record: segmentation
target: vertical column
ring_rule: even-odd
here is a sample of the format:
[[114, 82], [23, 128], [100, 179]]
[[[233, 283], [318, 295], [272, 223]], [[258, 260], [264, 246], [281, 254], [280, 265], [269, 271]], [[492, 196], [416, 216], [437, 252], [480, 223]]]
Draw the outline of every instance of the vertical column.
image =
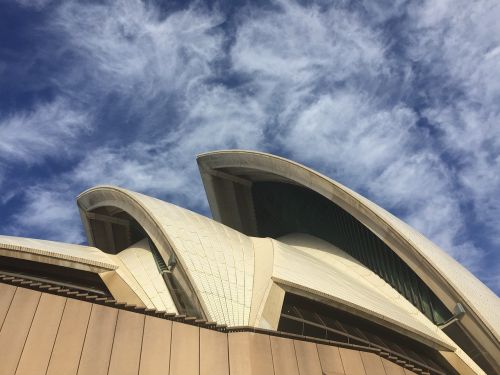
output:
[[292, 339], [270, 336], [271, 347], [273, 360], [274, 370], [275, 375], [299, 375], [297, 361], [293, 341]]
[[380, 357], [377, 355], [373, 353], [365, 352], [360, 352], [363, 362], [365, 370], [368, 374], [379, 375], [386, 375], [386, 373]]
[[342, 362], [339, 351], [338, 347], [317, 344], [318, 354], [319, 354], [321, 366], [324, 373], [345, 374], [344, 368]]
[[270, 339], [268, 335], [245, 332], [228, 333], [230, 371], [231, 375], [248, 375], [252, 374], [259, 375], [274, 375], [273, 363], [273, 359], [271, 351]]
[[349, 349], [343, 348], [339, 348], [339, 350], [345, 372], [350, 375], [366, 375], [366, 374], [361, 357], [360, 352], [356, 350]]
[[16, 290], [16, 287], [11, 285], [5, 284], [0, 283], [0, 330], [3, 325], [4, 320], [10, 307], [12, 300]]
[[217, 374], [224, 375], [229, 375], [228, 341], [227, 335], [228, 334], [207, 329], [200, 329], [200, 374], [203, 375]]
[[382, 364], [383, 362], [384, 369], [387, 375], [405, 375], [404, 369], [396, 364], [384, 358], [381, 358]]
[[322, 375], [322, 371], [317, 348], [316, 344], [310, 342], [294, 340], [295, 351], [300, 375]]

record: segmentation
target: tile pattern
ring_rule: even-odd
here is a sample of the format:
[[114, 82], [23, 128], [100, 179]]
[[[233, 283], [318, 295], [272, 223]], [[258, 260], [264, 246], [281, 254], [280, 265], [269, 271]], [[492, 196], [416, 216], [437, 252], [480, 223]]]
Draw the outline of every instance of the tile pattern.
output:
[[[270, 174], [283, 177], [311, 189], [328, 198], [345, 209], [355, 217], [373, 224], [367, 225], [373, 230], [372, 226], [381, 228], [378, 236], [383, 239], [392, 236], [408, 243], [401, 251], [410, 257], [414, 257], [423, 264], [429, 264], [461, 298], [481, 319], [498, 341], [500, 337], [500, 299], [487, 287], [471, 273], [444, 251], [420, 233], [379, 206], [359, 194], [326, 176], [300, 164], [284, 158], [262, 152], [241, 150], [212, 151], [197, 156], [197, 160], [202, 178], [210, 171], [220, 168], [243, 168], [250, 169], [254, 175], [263, 175]], [[211, 206], [216, 206], [218, 202], [210, 202]]]
[[143, 205], [150, 213], [167, 236], [177, 255], [194, 282], [194, 286], [197, 290], [208, 310], [209, 318], [221, 324], [232, 326], [247, 325], [249, 320], [252, 293], [254, 269], [254, 253], [253, 244], [250, 238], [226, 226], [198, 214], [160, 200], [137, 193], [127, 192]]
[[444, 333], [431, 322], [414, 306], [381, 278], [347, 253], [324, 241], [314, 237], [302, 234], [293, 234], [282, 237], [279, 241], [273, 241], [274, 247], [275, 262], [273, 277], [286, 284], [290, 284], [297, 288], [310, 291], [350, 306], [410, 331], [429, 340], [455, 348], [456, 346]]
[[149, 247], [147, 239], [141, 241], [122, 251], [117, 255], [126, 267], [130, 273], [130, 277], [134, 278], [134, 283], [130, 282], [129, 284], [133, 289], [141, 298], [145, 302], [147, 307], [174, 313], [178, 313], [170, 293], [159, 271], [152, 253]]
[[438, 270], [470, 304], [474, 308], [476, 312], [495, 334], [498, 339], [500, 337], [500, 300], [493, 292], [477, 279], [474, 275], [426, 237], [401, 220], [390, 213], [362, 196], [347, 188], [342, 188], [355, 197], [401, 234], [413, 247], [418, 252]]

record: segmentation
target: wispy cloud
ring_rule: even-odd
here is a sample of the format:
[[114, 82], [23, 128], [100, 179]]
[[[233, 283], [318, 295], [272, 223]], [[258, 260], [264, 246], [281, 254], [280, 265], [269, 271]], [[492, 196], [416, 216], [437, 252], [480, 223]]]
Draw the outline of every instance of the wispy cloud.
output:
[[[104, 138], [96, 145], [87, 142], [85, 153], [71, 170], [39, 182], [35, 191], [43, 195], [45, 203], [53, 200], [53, 207], [65, 207], [79, 191], [97, 184], [113, 184], [169, 199], [194, 209], [206, 207], [194, 157], [198, 153], [220, 148], [258, 148], [262, 140], [263, 112], [251, 96], [232, 91], [221, 85], [208, 82], [216, 77], [215, 66], [223, 54], [223, 36], [217, 26], [221, 19], [217, 13], [201, 13], [202, 9], [190, 8], [163, 17], [155, 6], [150, 8], [140, 1], [114, 2], [94, 5], [69, 2], [58, 9], [50, 23], [51, 30], [64, 33], [66, 45], [62, 48], [72, 53], [76, 69], [56, 77], [58, 86], [75, 100], [82, 97], [92, 110], [97, 112], [92, 125], [101, 138], [104, 132], [110, 138]], [[35, 230], [49, 212], [33, 209], [38, 206], [38, 195], [30, 191], [25, 196], [25, 209], [14, 218], [18, 229]], [[121, 124], [108, 125], [102, 122], [107, 116], [114, 117], [117, 111], [129, 112], [128, 116], [141, 116], [132, 127], [141, 129], [135, 139], [128, 139]], [[45, 234], [55, 238], [67, 238], [68, 227]], [[68, 225], [74, 225], [74, 232], [78, 232], [78, 220], [67, 220]], [[100, 109], [101, 100], [106, 103], [106, 108]], [[110, 95], [114, 98], [112, 103], [106, 102]], [[100, 100], [92, 97], [97, 92]]]
[[183, 98], [206, 80], [213, 76], [213, 65], [221, 52], [224, 36], [216, 27], [222, 20], [218, 14], [199, 7], [194, 7], [164, 15], [153, 5], [149, 6], [139, 0], [119, 1], [115, 0], [104, 3], [85, 3], [70, 1], [63, 4], [54, 15], [50, 26], [51, 30], [64, 35], [65, 49], [73, 55], [76, 63], [73, 71], [58, 78], [61, 86], [73, 93], [82, 87], [85, 95], [98, 95], [105, 100], [113, 95], [111, 106], [121, 104], [123, 110], [131, 114], [140, 113], [142, 117], [135, 126], [171, 127], [176, 124], [168, 119], [175, 116], [176, 105], [182, 105]]
[[[500, 14], [500, 3], [493, 1], [472, 2], [462, 1], [458, 2], [452, 1], [437, 2], [426, 1], [412, 13], [413, 28], [416, 37], [412, 40], [410, 55], [414, 58], [424, 62], [435, 77], [439, 77], [439, 84], [428, 90], [433, 96], [429, 106], [424, 113], [428, 120], [438, 131], [438, 138], [443, 148], [454, 161], [453, 168], [465, 201], [469, 201], [472, 205], [473, 211], [466, 216], [471, 224], [480, 223], [482, 241], [495, 249], [500, 243], [500, 179], [499, 175], [500, 165], [500, 82], [500, 28], [498, 21]], [[491, 249], [488, 253], [489, 264], [494, 268], [489, 270], [492, 274], [500, 274], [500, 256], [497, 251]], [[500, 290], [500, 279], [490, 282]]]
[[54, 0], [15, 0], [18, 4], [24, 7], [38, 9], [36, 10], [40, 10], [42, 9], [53, 1]]
[[69, 103], [61, 99], [57, 99], [51, 102], [37, 105], [34, 109], [17, 112], [0, 118], [0, 160], [12, 163], [22, 162], [28, 164], [42, 163], [45, 158], [54, 158], [67, 157], [75, 152], [74, 144], [78, 142], [78, 137], [89, 130], [89, 117], [85, 112], [72, 108]]
[[6, 228], [8, 234], [22, 236], [26, 235], [26, 227], [33, 233], [38, 233], [43, 234], [43, 239], [55, 239], [66, 242], [73, 243], [80, 243], [84, 242], [83, 228], [82, 228], [76, 207], [68, 203], [75, 198], [65, 184], [60, 182], [52, 187], [47, 186], [41, 187], [31, 187], [26, 189], [25, 194], [26, 205], [23, 210], [13, 215], [12, 221]]
[[[498, 243], [500, 181], [497, 172], [500, 160], [499, 102], [500, 96], [500, 44], [498, 28], [499, 7], [465, 2], [461, 8], [453, 2], [393, 3], [364, 2], [351, 7], [343, 3], [306, 5], [278, 0], [263, 8], [250, 4], [229, 15], [197, 2], [178, 11], [162, 11], [150, 2], [113, 0], [105, 3], [67, 1], [55, 6], [45, 27], [59, 40], [53, 54], [71, 62], [53, 76], [51, 81], [65, 99], [7, 116], [2, 119], [7, 137], [0, 137], [0, 163], [9, 164], [16, 162], [32, 163], [52, 157], [54, 151], [72, 154], [80, 134], [92, 129], [96, 137], [87, 138], [71, 167], [40, 179], [25, 195], [25, 206], [13, 217], [19, 232], [41, 231], [44, 220], [65, 217], [67, 226], [53, 229], [47, 236], [68, 240], [68, 233], [80, 233], [76, 209], [71, 217], [67, 205], [80, 190], [99, 183], [115, 184], [150, 194], [199, 210], [207, 210], [194, 159], [196, 153], [222, 148], [246, 148], [277, 152], [312, 166], [355, 189], [402, 216], [497, 288], [491, 265], [485, 272], [484, 262], [499, 257], [469, 231], [470, 205], [491, 243]], [[91, 117], [75, 109], [74, 103], [92, 113]]]

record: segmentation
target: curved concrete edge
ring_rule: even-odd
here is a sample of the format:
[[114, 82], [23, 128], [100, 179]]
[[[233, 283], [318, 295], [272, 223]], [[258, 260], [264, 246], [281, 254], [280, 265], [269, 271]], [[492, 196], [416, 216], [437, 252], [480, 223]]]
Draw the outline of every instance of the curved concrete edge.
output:
[[[153, 214], [136, 198], [132, 192], [115, 186], [105, 185], [100, 185], [86, 190], [77, 196], [77, 201], [88, 240], [91, 241], [91, 237], [90, 228], [85, 213], [95, 208], [107, 206], [116, 207], [123, 210], [132, 216], [144, 229], [155, 244], [164, 260], [168, 262], [169, 257], [172, 253], [179, 254], [174, 241], [171, 240], [168, 233], [164, 230]], [[201, 296], [201, 292], [194, 281], [190, 273], [186, 272], [187, 266], [183, 261], [182, 257], [178, 257], [181, 271], [188, 281], [196, 297], [204, 315], [202, 318], [210, 317], [209, 311]]]
[[[64, 243], [53, 241], [16, 237], [4, 236], [0, 235], [0, 255], [10, 257], [71, 268], [98, 273], [115, 270], [119, 267], [107, 254], [94, 247]], [[98, 261], [92, 258], [98, 255], [103, 261]]]

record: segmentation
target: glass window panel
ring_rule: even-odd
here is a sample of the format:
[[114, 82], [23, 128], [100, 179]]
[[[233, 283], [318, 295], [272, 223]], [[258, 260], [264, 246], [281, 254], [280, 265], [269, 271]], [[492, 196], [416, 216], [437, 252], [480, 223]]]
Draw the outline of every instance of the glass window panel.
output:
[[324, 328], [319, 327], [310, 325], [306, 323], [305, 325], [304, 323], [304, 333], [302, 333], [306, 336], [314, 337], [324, 339], [326, 339], [326, 329]]
[[295, 306], [291, 305], [286, 305], [284, 304], [282, 311], [282, 313], [288, 315], [300, 318], [302, 318]]
[[[316, 324], [324, 325], [322, 321], [318, 319], [317, 315], [312, 311], [309, 310], [303, 306], [299, 307], [298, 308], [300, 314], [304, 320], [312, 322]], [[314, 305], [311, 305], [311, 307], [314, 307]]]
[[294, 334], [302, 335], [303, 331], [303, 323], [290, 319], [283, 317], [281, 317], [278, 328], [278, 331], [291, 333]]
[[326, 339], [332, 341], [343, 342], [347, 343], [347, 336], [340, 334], [337, 332], [332, 331], [328, 330], [327, 333]]

